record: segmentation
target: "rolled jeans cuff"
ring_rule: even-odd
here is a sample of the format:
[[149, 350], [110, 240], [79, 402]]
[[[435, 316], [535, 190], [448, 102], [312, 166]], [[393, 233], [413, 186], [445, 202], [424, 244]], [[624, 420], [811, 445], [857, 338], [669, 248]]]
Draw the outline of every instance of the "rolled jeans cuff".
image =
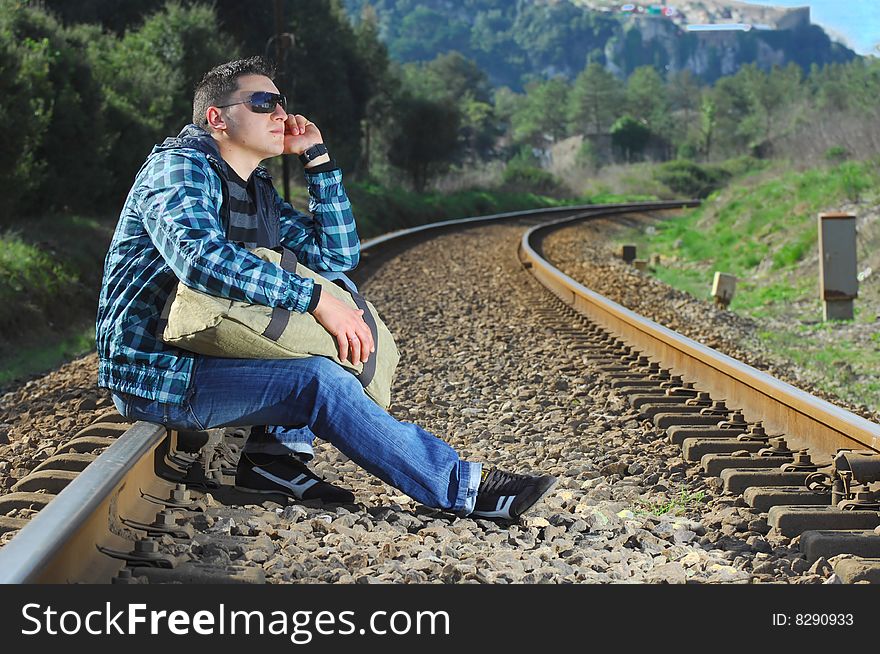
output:
[[269, 426], [262, 429], [258, 428], [251, 433], [244, 446], [244, 451], [253, 454], [286, 455], [294, 454], [303, 461], [307, 462], [314, 458], [313, 442], [314, 434], [306, 427]]
[[459, 461], [459, 487], [457, 496], [452, 511], [459, 514], [464, 515], [470, 514], [474, 509], [478, 490], [481, 480], [481, 476], [482, 464], [465, 461]]
[[245, 446], [244, 451], [250, 454], [267, 454], [279, 456], [282, 455], [294, 455], [303, 462], [310, 462], [314, 457], [314, 451], [311, 445], [304, 443], [293, 443], [287, 442], [281, 443], [277, 442], [264, 443]]

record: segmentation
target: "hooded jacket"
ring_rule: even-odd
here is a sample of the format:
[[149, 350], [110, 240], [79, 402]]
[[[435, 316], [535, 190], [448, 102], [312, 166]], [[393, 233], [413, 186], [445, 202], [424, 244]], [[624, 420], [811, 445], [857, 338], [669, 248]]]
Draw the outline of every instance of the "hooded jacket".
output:
[[[229, 203], [225, 179], [227, 169], [213, 138], [198, 126], [188, 124], [176, 138], [169, 138], [154, 148], [137, 175], [121, 213], [105, 262], [96, 326], [96, 344], [99, 357], [98, 386], [162, 402], [182, 405], [192, 393], [192, 375], [199, 356], [164, 343], [156, 334], [161, 311], [179, 280], [188, 287], [223, 298], [302, 312], [308, 309], [316, 291], [314, 281], [291, 273], [254, 255], [239, 241], [228, 237]], [[360, 243], [339, 168], [324, 166], [306, 171], [312, 217], [299, 213], [277, 195], [267, 171], [259, 166], [254, 172], [254, 198], [257, 209], [253, 225], [261, 245], [281, 245], [294, 252], [303, 264], [315, 270], [346, 272], [358, 265]]]

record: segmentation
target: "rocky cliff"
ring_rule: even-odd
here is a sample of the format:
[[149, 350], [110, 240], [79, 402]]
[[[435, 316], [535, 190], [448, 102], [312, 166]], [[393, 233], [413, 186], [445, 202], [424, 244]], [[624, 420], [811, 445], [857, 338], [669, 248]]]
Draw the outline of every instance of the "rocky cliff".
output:
[[[597, 61], [624, 79], [638, 66], [651, 65], [666, 73], [688, 69], [707, 83], [736, 72], [742, 65], [754, 63], [763, 68], [794, 62], [807, 70], [814, 64], [850, 61], [856, 53], [830, 39], [821, 28], [810, 23], [809, 7], [791, 9], [750, 5], [722, 0], [691, 0], [627, 6], [605, 0], [467, 0], [459, 3], [448, 0], [344, 0], [350, 16], [357, 21], [367, 7], [377, 17], [381, 34], [393, 58], [403, 62], [431, 60], [439, 53], [455, 50], [476, 61], [488, 74], [492, 83], [519, 90], [528, 79], [561, 75], [571, 80], [590, 62]], [[748, 31], [689, 32], [688, 26], [707, 23], [735, 23], [747, 26]]]

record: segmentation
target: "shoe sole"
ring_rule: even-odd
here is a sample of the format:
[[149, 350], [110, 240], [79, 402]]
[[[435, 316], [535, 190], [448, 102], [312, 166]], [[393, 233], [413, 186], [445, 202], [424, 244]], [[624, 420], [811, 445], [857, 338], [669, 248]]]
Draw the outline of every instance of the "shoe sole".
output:
[[267, 490], [255, 489], [234, 485], [233, 488], [234, 490], [250, 494], [283, 496], [298, 502], [309, 502], [320, 501], [326, 504], [338, 504], [342, 505], [354, 503], [354, 500], [338, 500], [319, 498], [302, 499], [281, 490]]
[[278, 495], [290, 498], [291, 499], [300, 500], [293, 495], [284, 492], [280, 490], [267, 490], [255, 489], [234, 485], [233, 490], [250, 494], [265, 495]]

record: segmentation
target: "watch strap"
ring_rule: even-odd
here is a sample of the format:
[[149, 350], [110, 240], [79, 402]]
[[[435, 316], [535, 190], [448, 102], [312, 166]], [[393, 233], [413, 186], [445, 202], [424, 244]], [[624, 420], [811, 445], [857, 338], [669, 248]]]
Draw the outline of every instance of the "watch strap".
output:
[[299, 157], [300, 161], [305, 165], [322, 155], [327, 153], [328, 150], [324, 143], [318, 143], [305, 150]]

